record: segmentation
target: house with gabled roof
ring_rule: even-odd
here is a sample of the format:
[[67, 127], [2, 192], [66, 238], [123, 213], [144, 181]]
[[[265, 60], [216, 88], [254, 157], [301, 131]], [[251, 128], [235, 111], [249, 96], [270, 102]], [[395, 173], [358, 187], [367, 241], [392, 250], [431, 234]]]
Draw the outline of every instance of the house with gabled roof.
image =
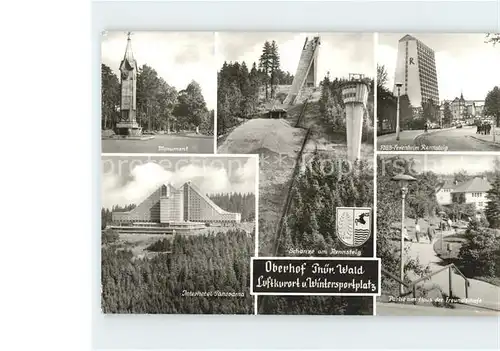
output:
[[443, 205], [448, 205], [452, 203], [452, 192], [456, 185], [455, 183], [450, 180], [445, 180], [441, 182], [440, 182], [436, 190], [436, 197], [438, 204]]
[[455, 198], [457, 202], [471, 203], [475, 204], [477, 210], [484, 210], [488, 201], [486, 197], [487, 192], [491, 187], [490, 182], [484, 177], [476, 177], [465, 182], [456, 185], [452, 192], [452, 199]]

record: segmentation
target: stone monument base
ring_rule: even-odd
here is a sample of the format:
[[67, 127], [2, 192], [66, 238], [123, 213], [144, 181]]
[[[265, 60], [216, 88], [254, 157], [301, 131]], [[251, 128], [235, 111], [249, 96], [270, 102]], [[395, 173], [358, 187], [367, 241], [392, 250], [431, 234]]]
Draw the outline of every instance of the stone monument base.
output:
[[120, 136], [129, 137], [141, 137], [142, 135], [142, 129], [138, 124], [137, 122], [118, 122], [116, 126], [116, 134]]

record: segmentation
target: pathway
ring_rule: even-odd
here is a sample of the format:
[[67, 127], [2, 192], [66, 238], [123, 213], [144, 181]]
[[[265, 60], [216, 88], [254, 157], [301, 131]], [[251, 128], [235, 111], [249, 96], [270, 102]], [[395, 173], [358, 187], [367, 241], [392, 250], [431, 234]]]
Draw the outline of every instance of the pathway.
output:
[[[468, 297], [471, 305], [476, 304], [484, 308], [497, 310], [500, 313], [500, 287], [481, 281], [474, 279], [469, 279], [470, 285], [468, 291]], [[420, 263], [425, 266], [429, 265], [431, 271], [433, 272], [443, 268], [445, 264], [436, 254], [431, 243], [426, 242], [424, 243], [410, 243], [409, 250], [410, 257], [419, 259]], [[449, 290], [449, 278], [448, 269], [433, 276], [430, 280], [422, 283], [424, 287], [431, 289], [437, 285], [447, 294]], [[452, 276], [452, 291], [454, 296], [461, 298], [465, 298], [465, 285], [464, 278], [453, 271]]]

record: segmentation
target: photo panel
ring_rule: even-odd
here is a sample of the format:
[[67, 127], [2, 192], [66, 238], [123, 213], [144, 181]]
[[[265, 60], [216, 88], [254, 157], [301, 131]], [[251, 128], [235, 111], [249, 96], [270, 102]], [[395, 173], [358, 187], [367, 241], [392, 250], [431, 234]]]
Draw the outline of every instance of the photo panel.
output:
[[[376, 73], [374, 33], [364, 33], [218, 32], [216, 36], [216, 56], [218, 76], [217, 123], [217, 152], [223, 154], [259, 154], [259, 207], [258, 256], [263, 257], [289, 257], [292, 264], [296, 258], [357, 257], [374, 257], [373, 223], [372, 216], [374, 190], [374, 80]], [[274, 314], [373, 315], [373, 296], [323, 296], [311, 294], [304, 296], [299, 293], [294, 296], [258, 296], [258, 314]]]
[[377, 49], [377, 147], [379, 151], [395, 152], [402, 151], [485, 151], [500, 152], [500, 46], [494, 45], [500, 41], [500, 34], [473, 33], [473, 34], [379, 33]]
[[255, 297], [250, 294], [250, 262], [256, 251], [258, 184], [258, 158], [254, 155], [137, 155], [102, 155], [101, 254], [101, 301], [104, 314], [255, 314]]
[[377, 156], [377, 255], [382, 261], [382, 293], [377, 302], [376, 315], [483, 316], [500, 315], [500, 154], [488, 153], [460, 155], [443, 153], [435, 154], [416, 154], [392, 155], [386, 154]]
[[141, 31], [133, 32], [111, 31], [103, 33], [101, 49], [101, 141], [103, 153], [188, 153], [211, 154], [215, 152], [214, 131], [214, 118], [217, 98], [216, 89], [216, 71], [214, 51], [214, 32], [159, 32]]

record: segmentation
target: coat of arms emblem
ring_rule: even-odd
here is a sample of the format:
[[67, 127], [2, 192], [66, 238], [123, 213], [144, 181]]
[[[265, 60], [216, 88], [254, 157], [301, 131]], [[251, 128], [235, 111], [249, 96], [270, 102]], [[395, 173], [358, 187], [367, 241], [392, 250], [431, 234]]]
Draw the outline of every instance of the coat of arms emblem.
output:
[[336, 223], [337, 229], [337, 236], [341, 242], [350, 247], [358, 247], [364, 244], [371, 237], [371, 208], [343, 207], [337, 207], [337, 219]]

